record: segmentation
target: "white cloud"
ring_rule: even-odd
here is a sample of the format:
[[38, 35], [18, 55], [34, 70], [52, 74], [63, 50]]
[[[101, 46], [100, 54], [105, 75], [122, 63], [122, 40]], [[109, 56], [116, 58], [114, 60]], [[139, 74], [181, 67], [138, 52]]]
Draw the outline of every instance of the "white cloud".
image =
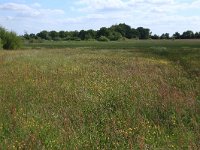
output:
[[77, 2], [77, 5], [82, 5], [83, 7], [83, 8], [79, 10], [83, 11], [88, 11], [103, 10], [119, 10], [125, 8], [126, 8], [126, 3], [125, 3], [121, 0], [81, 0]]
[[[88, 29], [92, 28], [94, 29], [98, 29], [103, 26], [109, 26], [113, 24], [125, 22], [133, 27], [143, 26], [152, 29], [153, 33], [161, 34], [163, 32], [168, 32], [172, 33], [176, 31], [180, 32], [187, 29], [196, 30], [200, 30], [200, 16], [199, 12], [200, 6], [200, 0], [186, 1], [182, 2], [177, 0], [76, 0], [73, 5], [67, 7], [65, 11], [58, 9], [45, 9], [41, 4], [37, 3], [30, 4], [20, 3], [8, 3], [0, 4], [0, 23], [6, 27], [13, 28], [12, 24], [15, 24], [15, 27], [18, 32], [22, 33], [24, 30], [32, 32], [38, 32], [41, 30], [75, 30]], [[9, 12], [6, 17], [5, 12]]]
[[50, 29], [55, 27], [56, 26], [55, 21], [56, 23], [55, 18], [65, 17], [64, 16], [65, 12], [63, 10], [59, 9], [45, 9], [38, 3], [29, 4], [15, 3], [2, 3], [4, 4], [0, 4], [0, 25], [2, 25], [9, 29], [9, 30], [13, 30], [19, 33], [19, 34], [23, 34], [24, 31], [33, 32], [38, 32], [41, 30], [48, 28]]
[[41, 4], [37, 3], [33, 3], [32, 6], [35, 7], [39, 7], [37, 8], [41, 7]]
[[40, 14], [40, 13], [39, 11], [28, 6], [23, 4], [10, 3], [6, 3], [1, 5], [0, 6], [0, 10], [14, 11], [17, 12], [21, 14], [29, 14], [31, 16], [36, 16]]
[[23, 17], [36, 17], [46, 15], [52, 15], [50, 14], [58, 15], [66, 13], [62, 10], [58, 9], [45, 9], [39, 8], [42, 6], [38, 3], [35, 3], [31, 6], [25, 5], [25, 4], [9, 3], [4, 3], [6, 4], [1, 4], [0, 6], [0, 10], [4, 10], [18, 13], [17, 17], [18, 16]]
[[[199, 8], [200, 10], [200, 0], [195, 0], [191, 2], [182, 2], [175, 0], [80, 0], [76, 3], [79, 7], [75, 11], [83, 11], [87, 13], [87, 15], [83, 16], [81, 20], [88, 19], [88, 16], [96, 20], [100, 20], [110, 22], [110, 24], [122, 22], [128, 23], [134, 27], [141, 26], [145, 26], [151, 28], [155, 28], [152, 26], [160, 26], [160, 28], [168, 26], [175, 29], [176, 31], [179, 26], [184, 27], [192, 28], [196, 27], [196, 30], [200, 30], [200, 27], [197, 27], [194, 22], [200, 21], [200, 15], [194, 16], [194, 14], [186, 15], [179, 13], [180, 11], [185, 12], [191, 12], [189, 11]], [[166, 31], [166, 27], [164, 32], [168, 32], [167, 31], [171, 32], [171, 29], [167, 30]]]

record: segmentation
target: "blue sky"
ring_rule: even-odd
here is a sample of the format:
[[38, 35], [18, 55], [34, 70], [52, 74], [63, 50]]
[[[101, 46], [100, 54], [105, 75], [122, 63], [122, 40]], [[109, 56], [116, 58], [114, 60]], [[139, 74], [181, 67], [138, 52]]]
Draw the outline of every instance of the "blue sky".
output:
[[160, 34], [164, 32], [167, 32], [171, 34], [177, 31], [181, 33], [186, 30], [200, 31], [200, 0], [72, 0], [4, 0], [0, 0], [0, 25], [10, 30], [16, 31], [18, 34], [22, 34], [25, 32], [32, 33], [36, 33], [42, 30], [57, 30], [55, 31], [65, 30], [98, 29], [103, 26], [108, 27], [114, 24], [123, 23], [130, 25], [134, 28], [136, 28], [140, 26], [150, 28], [153, 33]]

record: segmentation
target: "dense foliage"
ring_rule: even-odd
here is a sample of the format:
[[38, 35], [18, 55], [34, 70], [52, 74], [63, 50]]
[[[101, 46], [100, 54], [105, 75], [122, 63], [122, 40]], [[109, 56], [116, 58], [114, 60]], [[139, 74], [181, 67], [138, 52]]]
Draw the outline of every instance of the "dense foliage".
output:
[[2, 27], [0, 27], [0, 40], [1, 38], [0, 43], [0, 50], [1, 48], [6, 49], [11, 49], [9, 50], [16, 49], [17, 49], [21, 47], [21, 40], [16, 34], [16, 33], [11, 31], [11, 32], [8, 31]]
[[198, 32], [194, 33], [194, 32], [189, 30], [184, 32], [181, 34], [177, 32], [175, 32], [171, 37], [169, 33], [164, 33], [160, 35], [159, 35], [154, 34], [153, 36], [149, 28], [138, 27], [137, 29], [131, 28], [131, 26], [127, 25], [124, 22], [123, 24], [113, 25], [109, 28], [103, 27], [96, 31], [91, 29], [86, 31], [85, 30], [77, 31], [58, 31], [60, 32], [54, 31], [48, 31], [44, 30], [36, 34], [30, 33], [32, 34], [25, 33], [23, 37], [28, 40], [34, 40], [32, 39], [41, 40], [52, 40], [57, 41], [64, 40], [68, 41], [69, 40], [77, 41], [84, 40], [97, 40], [101, 41], [101, 37], [103, 37], [107, 39], [106, 41], [114, 41], [126, 39], [200, 39], [200, 32]]
[[3, 45], [2, 44], [1, 37], [0, 39], [0, 49], [2, 49]]
[[104, 27], [103, 27], [96, 31], [91, 29], [86, 31], [85, 30], [77, 31], [58, 31], [60, 32], [54, 31], [48, 31], [44, 30], [36, 34], [31, 33], [31, 34], [26, 33], [24, 34], [24, 38], [28, 40], [33, 39], [37, 39], [52, 40], [56, 41], [61, 40], [73, 40], [77, 41], [82, 40], [100, 40], [100, 42], [102, 38], [99, 37], [104, 37], [104, 40], [107, 39], [106, 41], [115, 41], [126, 38], [129, 39], [137, 38], [138, 39], [149, 39], [151, 34], [150, 29], [140, 27], [136, 29], [130, 27], [132, 26], [127, 25], [123, 23], [123, 24], [114, 25], [108, 28]]

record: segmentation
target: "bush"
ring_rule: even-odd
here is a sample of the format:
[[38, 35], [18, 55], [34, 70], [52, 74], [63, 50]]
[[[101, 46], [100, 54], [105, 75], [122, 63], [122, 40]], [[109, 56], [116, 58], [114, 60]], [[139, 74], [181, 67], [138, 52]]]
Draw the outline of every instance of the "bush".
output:
[[116, 32], [112, 32], [108, 37], [111, 41], [116, 41], [122, 38], [122, 37], [121, 33]]
[[17, 37], [16, 33], [12, 32], [6, 32], [5, 37], [3, 40], [3, 47], [4, 49], [8, 49], [12, 50], [13, 49], [17, 49], [21, 47], [21, 39], [18, 37]]
[[90, 38], [90, 39], [85, 40], [87, 41], [96, 41], [96, 39]]
[[42, 43], [46, 40], [40, 39], [42, 38], [35, 39], [33, 38], [31, 39], [27, 42], [32, 43]]
[[125, 41], [129, 40], [125, 37], [123, 37], [118, 40], [119, 41]]
[[4, 49], [8, 49], [12, 50], [13, 49], [17, 49], [21, 47], [21, 41], [20, 37], [17, 36], [16, 33], [7, 31], [7, 30], [1, 27], [0, 28], [0, 35], [2, 46]]
[[62, 41], [62, 38], [58, 37], [56, 37], [52, 40], [57, 41]]
[[3, 47], [1, 37], [0, 40], [0, 49], [4, 48]]
[[104, 36], [101, 36], [98, 40], [98, 41], [107, 42], [110, 40], [106, 37]]

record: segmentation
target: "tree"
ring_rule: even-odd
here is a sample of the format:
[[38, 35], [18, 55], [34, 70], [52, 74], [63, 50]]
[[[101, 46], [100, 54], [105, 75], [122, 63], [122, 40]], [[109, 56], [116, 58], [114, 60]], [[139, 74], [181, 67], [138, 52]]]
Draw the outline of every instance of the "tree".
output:
[[99, 28], [101, 29], [97, 31], [97, 38], [100, 38], [102, 36], [108, 37], [110, 34], [110, 30], [108, 28], [104, 27], [101, 27], [103, 28]]
[[132, 38], [131, 29], [131, 27], [130, 26], [125, 24], [124, 22], [123, 24], [115, 25], [111, 26], [111, 29], [115, 31], [120, 33], [123, 37], [130, 38], [128, 39]]
[[77, 38], [79, 34], [79, 32], [77, 31], [71, 31], [70, 33], [73, 38]]
[[131, 31], [131, 38], [139, 38], [139, 33], [137, 29], [132, 28]]
[[51, 31], [49, 32], [49, 36], [50, 36], [52, 40], [56, 40], [59, 36], [59, 33], [55, 31]]
[[23, 37], [28, 40], [30, 39], [30, 37], [28, 33], [26, 32], [25, 32]]
[[48, 31], [44, 30], [42, 31], [36, 35], [42, 39], [49, 40], [50, 40], [49, 34]]
[[180, 39], [181, 38], [181, 34], [177, 32], [176, 31], [173, 35], [174, 38], [176, 39]]
[[71, 40], [72, 36], [72, 33], [67, 31], [65, 32], [65, 36], [64, 40]]
[[153, 39], [159, 39], [161, 38], [157, 35], [155, 34], [150, 37]]
[[65, 31], [60, 31], [58, 34], [59, 37], [63, 39], [64, 38], [66, 38], [66, 34]]
[[145, 28], [141, 27], [138, 27], [137, 30], [139, 34], [139, 39], [148, 39], [150, 36], [150, 29]]
[[36, 39], [37, 38], [35, 34], [32, 33], [28, 36], [32, 39]]
[[86, 32], [87, 31], [81, 30], [78, 35], [78, 36], [81, 40], [85, 40]]
[[190, 39], [194, 38], [194, 34], [193, 31], [188, 30], [188, 31], [183, 32], [183, 33], [181, 37], [184, 39]]
[[96, 36], [97, 32], [91, 29], [86, 31], [85, 39], [87, 40], [92, 39], [96, 39]]
[[194, 35], [194, 38], [199, 39], [200, 37], [200, 32], [196, 32]]
[[163, 33], [160, 37], [160, 39], [169, 39], [170, 38], [169, 33]]

